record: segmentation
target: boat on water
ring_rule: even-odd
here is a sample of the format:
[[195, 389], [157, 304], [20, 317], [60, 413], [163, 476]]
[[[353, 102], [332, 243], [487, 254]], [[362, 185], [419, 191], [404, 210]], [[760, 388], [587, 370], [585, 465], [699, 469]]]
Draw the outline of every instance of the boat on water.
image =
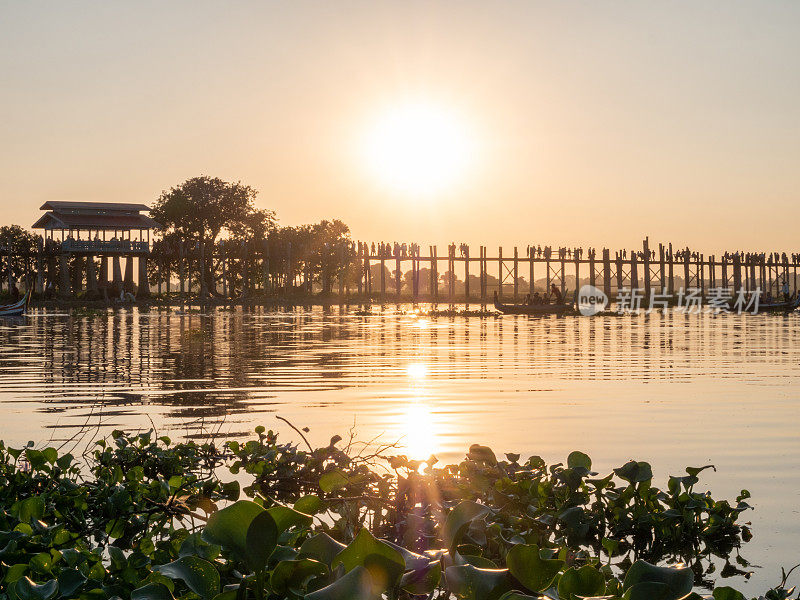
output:
[[572, 304], [563, 303], [543, 304], [504, 304], [499, 301], [497, 293], [494, 293], [494, 305], [495, 309], [504, 314], [527, 315], [542, 315], [561, 314], [573, 308]]
[[759, 303], [756, 312], [790, 312], [800, 307], [800, 294], [799, 296], [788, 301], [781, 302]]
[[20, 316], [24, 314], [28, 303], [29, 293], [26, 292], [22, 299], [14, 303], [5, 305], [0, 305], [0, 317], [15, 316]]

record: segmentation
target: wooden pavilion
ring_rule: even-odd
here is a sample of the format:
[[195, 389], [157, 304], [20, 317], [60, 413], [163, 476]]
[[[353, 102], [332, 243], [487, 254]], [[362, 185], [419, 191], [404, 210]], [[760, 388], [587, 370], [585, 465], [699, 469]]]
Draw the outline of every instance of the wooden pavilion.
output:
[[[48, 273], [52, 282], [56, 258], [60, 260], [58, 284], [59, 292], [67, 297], [80, 290], [84, 280], [84, 264], [87, 296], [95, 296], [111, 294], [116, 295], [126, 292], [135, 293], [140, 297], [150, 295], [147, 273], [147, 258], [150, 253], [151, 230], [159, 225], [146, 214], [151, 209], [143, 204], [93, 202], [48, 201], [40, 209], [46, 211], [31, 228], [44, 230], [43, 250], [48, 259]], [[134, 258], [139, 262], [138, 285], [134, 283], [133, 272]], [[125, 274], [123, 279], [121, 261], [125, 258]], [[108, 263], [109, 257], [112, 262], [110, 283]], [[100, 261], [98, 279], [96, 256]]]

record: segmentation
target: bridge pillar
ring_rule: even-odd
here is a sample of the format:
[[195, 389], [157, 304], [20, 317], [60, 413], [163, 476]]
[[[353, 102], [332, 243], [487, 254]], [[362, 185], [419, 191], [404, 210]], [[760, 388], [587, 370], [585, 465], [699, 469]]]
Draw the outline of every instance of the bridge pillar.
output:
[[738, 294], [740, 289], [742, 288], [741, 263], [740, 255], [736, 253], [733, 258], [733, 281], [734, 293]]
[[119, 297], [123, 289], [123, 283], [120, 258], [117, 254], [112, 257], [113, 280], [111, 288], [112, 294], [117, 297]]
[[87, 256], [86, 279], [86, 284], [87, 298], [91, 299], [95, 299], [99, 296], [99, 292], [95, 259], [93, 255]]
[[123, 285], [125, 292], [135, 293], [136, 289], [135, 284], [133, 278], [133, 256], [127, 256], [126, 259], [125, 274], [124, 281]]
[[147, 256], [141, 254], [138, 259], [139, 273], [139, 278], [137, 298], [146, 298], [150, 297], [151, 291], [148, 277], [147, 262]]

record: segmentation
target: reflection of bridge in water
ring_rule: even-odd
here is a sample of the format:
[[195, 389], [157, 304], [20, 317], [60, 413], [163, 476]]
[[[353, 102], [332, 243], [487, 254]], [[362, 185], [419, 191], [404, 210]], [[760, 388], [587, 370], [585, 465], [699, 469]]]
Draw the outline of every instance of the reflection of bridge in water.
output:
[[439, 318], [428, 320], [391, 312], [384, 316], [357, 317], [338, 308], [328, 311], [272, 313], [261, 310], [179, 315], [168, 311], [130, 311], [80, 318], [33, 316], [26, 327], [0, 328], [0, 397], [5, 401], [22, 400], [48, 424], [69, 435], [68, 429], [96, 417], [109, 427], [122, 427], [151, 413], [164, 428], [192, 430], [213, 424], [258, 422], [267, 413], [311, 406], [358, 411], [360, 399], [407, 390], [411, 378], [453, 401], [510, 386], [530, 390], [530, 398], [560, 382], [663, 382], [683, 384], [710, 377], [720, 382], [745, 376], [752, 385], [760, 379], [773, 381], [796, 369], [798, 357], [794, 319], [762, 317], [667, 314], [636, 318], [603, 317], [526, 320], [483, 318]]

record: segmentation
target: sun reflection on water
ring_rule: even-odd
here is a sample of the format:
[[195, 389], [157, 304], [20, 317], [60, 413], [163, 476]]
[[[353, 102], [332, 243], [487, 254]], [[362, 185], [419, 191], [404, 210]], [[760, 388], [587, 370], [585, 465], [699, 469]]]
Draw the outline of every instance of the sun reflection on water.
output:
[[401, 424], [404, 436], [401, 443], [404, 447], [404, 451], [410, 459], [423, 460], [428, 458], [439, 450], [439, 442], [437, 434], [437, 428], [434, 414], [429, 406], [421, 400], [416, 400], [406, 406], [400, 416], [403, 422]]
[[410, 363], [406, 368], [406, 373], [408, 377], [416, 381], [421, 381], [426, 379], [428, 372], [428, 368], [426, 364], [422, 363]]

